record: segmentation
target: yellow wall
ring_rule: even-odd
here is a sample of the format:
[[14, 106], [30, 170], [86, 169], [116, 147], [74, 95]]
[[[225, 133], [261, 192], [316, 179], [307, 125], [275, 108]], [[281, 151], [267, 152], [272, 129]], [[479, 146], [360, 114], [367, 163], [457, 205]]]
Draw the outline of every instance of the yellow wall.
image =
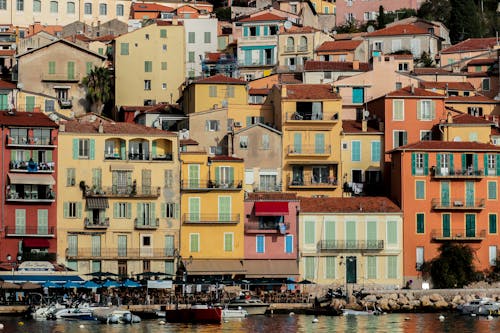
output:
[[[335, 8], [335, 3], [333, 2], [322, 0], [310, 0], [314, 7], [317, 13], [322, 14], [334, 14]], [[327, 10], [324, 9], [327, 8]]]
[[[342, 157], [342, 166], [341, 170], [342, 180], [342, 184], [345, 182], [352, 182], [352, 174], [351, 170], [362, 170], [364, 175], [364, 171], [369, 171], [381, 170], [380, 161], [372, 161], [371, 156], [371, 146], [372, 142], [376, 141], [380, 142], [380, 157], [383, 158], [382, 145], [383, 147], [383, 134], [365, 134], [350, 133], [346, 134], [342, 137], [342, 144], [346, 143], [349, 148], [341, 151]], [[361, 151], [360, 161], [352, 161], [352, 141], [360, 141]]]
[[[144, 106], [144, 100], [154, 100], [158, 103], [176, 101], [180, 95], [180, 87], [185, 77], [185, 42], [184, 29], [183, 25], [160, 26], [153, 24], [116, 38], [115, 43], [115, 76], [116, 106]], [[128, 43], [129, 55], [121, 55], [122, 43]], [[145, 72], [145, 61], [152, 61], [152, 72]], [[145, 90], [145, 80], [151, 80], [151, 90]], [[167, 31], [166, 39], [160, 37], [161, 29]], [[167, 69], [162, 71], [162, 62], [167, 62]], [[163, 82], [167, 84], [166, 89], [162, 87]], [[162, 48], [166, 44], [166, 51]]]
[[[241, 187], [234, 189], [206, 188], [206, 181], [208, 180], [209, 166], [207, 166], [207, 155], [203, 153], [194, 153], [182, 152], [181, 157], [182, 162], [181, 173], [182, 177], [181, 210], [181, 239], [180, 252], [182, 257], [186, 258], [191, 256], [195, 259], [236, 259], [244, 257], [244, 245], [243, 241], [244, 229], [243, 223], [244, 219], [244, 193]], [[234, 168], [234, 183], [238, 184], [243, 180], [244, 166], [243, 161], [213, 161], [210, 167], [210, 179], [215, 182], [216, 168], [220, 166], [230, 166]], [[217, 221], [219, 196], [229, 196], [231, 200], [231, 215], [238, 214], [238, 221], [229, 223]], [[200, 220], [211, 219], [212, 223], [203, 222], [193, 223], [186, 223], [186, 216], [189, 212], [189, 198], [200, 198]], [[187, 186], [189, 178], [188, 174], [189, 164], [198, 164], [200, 171], [200, 183], [204, 190], [187, 190], [182, 186]], [[190, 238], [193, 233], [199, 233], [199, 252], [190, 252]], [[233, 251], [224, 251], [224, 233], [233, 233]]]
[[[248, 96], [245, 84], [230, 84], [230, 85], [215, 83], [211, 84], [199, 83], [196, 82], [189, 85], [184, 91], [184, 109], [186, 113], [205, 111], [209, 109], [217, 108], [225, 107], [223, 105], [227, 103], [228, 106], [235, 105], [246, 105], [248, 100]], [[234, 97], [228, 97], [227, 92], [229, 87], [234, 88]], [[216, 95], [211, 97], [210, 94], [210, 87], [216, 87]]]
[[461, 126], [443, 126], [443, 132], [442, 136], [444, 141], [475, 141], [483, 143], [490, 143], [491, 127], [487, 126], [481, 126], [473, 127], [469, 126], [465, 127]]
[[500, 113], [500, 104], [495, 101], [491, 101], [493, 102], [489, 104], [485, 103], [481, 103], [481, 104], [470, 102], [472, 103], [462, 102], [464, 103], [455, 102], [451, 103], [450, 101], [445, 100], [445, 106], [447, 107], [451, 107], [459, 111], [464, 113], [468, 113], [468, 108], [471, 107], [481, 107], [483, 110], [483, 115], [498, 114]]

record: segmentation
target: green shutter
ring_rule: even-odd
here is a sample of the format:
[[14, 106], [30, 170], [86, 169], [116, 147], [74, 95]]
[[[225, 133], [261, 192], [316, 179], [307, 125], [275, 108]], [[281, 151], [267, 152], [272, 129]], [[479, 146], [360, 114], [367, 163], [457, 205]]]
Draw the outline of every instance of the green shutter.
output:
[[55, 61], [50, 61], [48, 64], [48, 74], [55, 74], [56, 72], [56, 66], [55, 68], [56, 64]]
[[216, 184], [220, 184], [221, 183], [220, 180], [220, 167], [216, 167], [215, 170], [215, 180]]
[[466, 154], [462, 154], [462, 172], [465, 172], [467, 170], [466, 159]]
[[231, 219], [231, 197], [227, 196], [220, 196], [218, 202], [219, 200], [218, 205], [219, 214], [218, 219], [219, 217], [219, 221], [226, 222], [230, 221]]
[[335, 279], [335, 271], [336, 267], [335, 258], [334, 256], [328, 256], [326, 257], [325, 258], [325, 278], [328, 279]]
[[93, 63], [91, 62], [86, 62], [86, 73], [87, 75], [90, 74], [93, 68]]
[[160, 38], [167, 38], [167, 30], [165, 29], [161, 29], [160, 32]]
[[75, 138], [73, 140], [73, 148], [72, 150], [73, 154], [73, 158], [74, 160], [78, 160], [79, 158], [79, 139]]
[[398, 241], [397, 226], [397, 222], [395, 221], [387, 221], [387, 241], [388, 245], [397, 245]]
[[436, 161], [437, 159], [436, 166], [436, 173], [439, 174], [440, 171], [437, 171], [438, 170], [440, 170], [441, 166], [441, 155], [443, 155], [439, 153], [437, 154], [436, 155]]
[[424, 233], [425, 231], [425, 215], [422, 213], [417, 213], [416, 217], [417, 219], [417, 233]]
[[243, 36], [245, 37], [249, 36], [249, 29], [248, 27], [244, 27], [243, 30]]
[[152, 202], [154, 203], [151, 203], [149, 207], [150, 207], [150, 216], [151, 220], [150, 220], [149, 224], [154, 225], [156, 225], [156, 203]]
[[233, 242], [233, 234], [231, 233], [225, 233], [224, 236], [224, 249], [226, 252], [230, 252], [234, 249], [232, 248]]
[[424, 161], [424, 175], [428, 175], [429, 170], [428, 165], [428, 153], [424, 153], [423, 155]]
[[229, 167], [229, 184], [232, 185], [230, 184], [234, 185], [234, 169], [233, 167]]
[[416, 104], [417, 104], [417, 119], [420, 120], [422, 119], [422, 109], [421, 105], [422, 101], [418, 100]]
[[488, 184], [488, 199], [491, 200], [496, 200], [497, 198], [497, 188], [496, 184], [498, 184], [494, 181], [489, 181]]
[[315, 243], [315, 222], [313, 221], [305, 221], [304, 226], [305, 230], [304, 239], [304, 243], [310, 245]]
[[125, 160], [126, 158], [126, 145], [125, 141], [121, 140], [123, 141], [120, 141], [120, 156], [121, 160]]
[[416, 184], [416, 199], [425, 199], [425, 181], [416, 181], [415, 186]]
[[52, 162], [53, 160], [53, 158], [52, 151], [47, 151], [45, 152], [46, 156], [46, 162]]
[[199, 222], [200, 220], [200, 198], [196, 197], [193, 197], [189, 198], [188, 206], [189, 216], [189, 221], [195, 222]]
[[68, 218], [69, 216], [69, 202], [64, 202], [63, 205], [63, 216], [64, 218]]
[[496, 176], [500, 176], [500, 154], [496, 154]]
[[442, 236], [445, 237], [450, 237], [451, 235], [451, 229], [450, 214], [443, 214], [442, 217]]
[[26, 96], [25, 101], [26, 99], [26, 111], [27, 111], [31, 112], [34, 111], [35, 101], [35, 96]]
[[412, 153], [411, 158], [412, 174], [413, 175], [417, 174], [416, 173], [416, 153]]
[[370, 221], [366, 222], [366, 227], [367, 232], [366, 236], [367, 244], [367, 248], [371, 249], [376, 248], [377, 248], [377, 222], [373, 221]]
[[158, 142], [154, 141], [152, 143], [152, 153], [153, 157], [156, 157], [157, 155], [157, 143]]
[[161, 212], [160, 217], [163, 218], [167, 218], [167, 212], [166, 214], [167, 208], [166, 210], [167, 203], [161, 203]]
[[489, 233], [492, 234], [496, 234], [497, 232], [497, 215], [495, 214], [489, 214]]
[[483, 154], [483, 158], [484, 172], [485, 175], [488, 175], [488, 155], [490, 154]]
[[145, 222], [143, 218], [144, 214], [144, 205], [141, 203], [137, 203], [137, 223], [140, 225], [144, 225]]
[[77, 202], [76, 205], [76, 214], [77, 218], [82, 218], [82, 204], [81, 202]]
[[95, 139], [90, 139], [89, 141], [90, 145], [89, 154], [89, 158], [90, 160], [94, 160], [95, 158]]
[[199, 234], [190, 234], [190, 252], [198, 252], [199, 250]]
[[336, 239], [335, 221], [325, 221], [324, 223], [325, 227], [324, 234], [324, 239], [327, 241], [335, 241]]
[[40, 235], [48, 235], [48, 210], [46, 209], [38, 209], [37, 214], [37, 234]]
[[361, 142], [359, 141], [352, 141], [351, 144], [351, 161], [357, 162], [361, 161]]
[[119, 204], [115, 202], [113, 205], [113, 218], [118, 218], [119, 214], [118, 213], [119, 208]]
[[388, 267], [387, 278], [392, 279], [396, 279], [397, 277], [397, 272], [398, 268], [397, 261], [398, 257], [396, 256], [388, 256]]
[[324, 154], [325, 152], [325, 137], [324, 133], [316, 133], [315, 136], [315, 153], [318, 154]]
[[448, 154], [449, 158], [449, 170], [452, 175], [454, 172], [454, 155], [452, 154]]
[[473, 154], [473, 163], [474, 171], [478, 171], [479, 170], [478, 165], [478, 154]]
[[302, 151], [302, 134], [300, 133], [294, 133], [294, 152], [297, 153], [301, 153]]
[[352, 221], [347, 221], [345, 222], [346, 234], [346, 247], [349, 248], [354, 248], [356, 244], [356, 222]]
[[377, 277], [377, 257], [373, 256], [368, 256], [367, 259], [367, 279], [376, 279]]
[[250, 126], [251, 124], [251, 118], [252, 117], [248, 116], [246, 118], [246, 127]]
[[71, 61], [67, 63], [67, 77], [69, 80], [73, 80], [75, 77], [75, 63]]
[[132, 215], [132, 203], [127, 203], [126, 206], [126, 218], [130, 219]]

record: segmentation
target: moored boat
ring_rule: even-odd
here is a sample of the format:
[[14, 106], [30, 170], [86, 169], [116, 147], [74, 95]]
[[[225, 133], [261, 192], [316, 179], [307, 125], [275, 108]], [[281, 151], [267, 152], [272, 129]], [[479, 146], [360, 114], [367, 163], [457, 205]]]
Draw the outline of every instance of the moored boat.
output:
[[261, 315], [265, 314], [269, 307], [269, 303], [264, 303], [261, 299], [255, 296], [245, 295], [240, 295], [240, 296], [229, 301], [227, 305], [227, 309], [238, 309], [240, 308], [246, 310], [248, 313], [248, 315]]
[[222, 323], [222, 309], [217, 307], [210, 307], [206, 305], [193, 305], [189, 308], [177, 309], [169, 309], [165, 310], [165, 318], [167, 322], [178, 323]]
[[103, 308], [99, 309], [94, 309], [93, 314], [94, 318], [102, 323], [111, 324], [123, 323], [126, 324], [137, 323], [141, 321], [140, 317], [132, 314], [130, 310], [122, 310], [115, 308], [108, 308], [106, 309]]
[[241, 308], [235, 309], [228, 309], [227, 307], [222, 310], [222, 317], [223, 319], [236, 318], [245, 318], [248, 314], [248, 312], [240, 307]]
[[500, 303], [492, 300], [488, 298], [479, 298], [473, 300], [458, 307], [461, 314], [470, 315], [482, 315], [486, 316], [492, 314], [497, 314], [500, 310]]

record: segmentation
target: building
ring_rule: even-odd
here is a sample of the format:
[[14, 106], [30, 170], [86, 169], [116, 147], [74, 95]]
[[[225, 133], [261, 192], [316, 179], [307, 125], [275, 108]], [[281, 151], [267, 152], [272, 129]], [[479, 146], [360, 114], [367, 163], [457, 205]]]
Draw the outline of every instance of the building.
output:
[[367, 62], [369, 58], [368, 56], [367, 43], [363, 40], [337, 40], [333, 41], [326, 41], [321, 44], [317, 47], [315, 51], [315, 55], [314, 59], [322, 61], [347, 62], [359, 61], [363, 62]]
[[202, 76], [202, 63], [206, 53], [209, 53], [217, 51], [217, 30], [218, 20], [215, 18], [184, 18], [182, 21], [185, 28], [186, 64], [186, 77], [193, 78]]
[[360, 74], [360, 73], [367, 72], [371, 70], [369, 63], [361, 63], [358, 61], [349, 62], [345, 61], [341, 62], [335, 61], [307, 61], [305, 64], [303, 74], [303, 82], [309, 84], [332, 83], [339, 79]]
[[180, 211], [179, 171], [177, 134], [130, 123], [118, 123], [91, 114], [72, 120], [60, 123], [60, 148], [64, 157], [64, 167], [58, 169], [58, 175], [62, 180], [58, 185], [58, 190], [65, 195], [58, 197], [58, 260], [81, 274], [97, 272], [111, 272], [125, 277], [144, 272], [162, 272], [175, 275], [174, 255], [179, 247], [179, 217]]
[[477, 58], [495, 58], [498, 51], [497, 37], [490, 37], [488, 38], [470, 38], [441, 50], [440, 53], [440, 65], [443, 67], [452, 67], [457, 66], [461, 68], [469, 62], [474, 60]]
[[47, 112], [57, 111], [69, 115], [83, 114], [90, 108], [86, 99], [86, 92], [81, 85], [82, 79], [95, 67], [101, 67], [106, 59], [105, 55], [100, 55], [78, 45], [63, 39], [59, 39], [17, 55], [17, 85], [20, 89], [16, 107], [19, 110], [34, 111], [35, 109]]
[[403, 272], [405, 281], [414, 280], [414, 286], [418, 287], [422, 281], [420, 270], [422, 264], [438, 255], [438, 249], [441, 244], [451, 242], [467, 245], [473, 249], [475, 268], [481, 272], [496, 264], [498, 249], [498, 181], [500, 173], [500, 147], [476, 142], [462, 142], [422, 141], [399, 147], [391, 151], [391, 196], [400, 205], [404, 215], [403, 235], [404, 239], [404, 267]]
[[3, 232], [1, 238], [2, 247], [0, 253], [3, 261], [10, 256], [8, 260], [14, 267], [22, 261], [42, 260], [56, 262], [57, 239], [59, 239], [57, 224], [57, 204], [56, 199], [59, 193], [57, 187], [58, 157], [58, 126], [44, 114], [40, 112], [28, 112], [0, 111], [0, 119], [2, 139], [2, 180], [5, 190], [1, 196], [1, 219]]
[[274, 106], [276, 128], [282, 132], [282, 175], [283, 191], [290, 192], [296, 192], [302, 196], [322, 195], [327, 196], [342, 196], [340, 160], [340, 134], [342, 129], [341, 108], [341, 100], [329, 84], [283, 84], [279, 86], [274, 86], [270, 97]]
[[350, 198], [301, 198], [299, 220], [299, 262], [300, 277], [321, 284], [344, 286], [347, 291], [360, 286], [367, 288], [398, 288], [403, 285], [403, 221], [401, 209], [389, 199], [384, 197], [354, 197]]
[[448, 112], [446, 120], [441, 121], [438, 127], [439, 133], [441, 133], [441, 141], [454, 141], [456, 142], [465, 141], [487, 143], [491, 143], [492, 127], [496, 125], [494, 122], [484, 117], [462, 113]]
[[185, 37], [184, 26], [175, 20], [171, 22], [158, 21], [142, 28], [115, 38], [114, 50], [115, 82], [115, 103], [118, 108], [124, 105], [129, 106], [137, 106], [154, 105], [158, 103], [173, 103], [180, 97], [181, 87], [185, 80]]

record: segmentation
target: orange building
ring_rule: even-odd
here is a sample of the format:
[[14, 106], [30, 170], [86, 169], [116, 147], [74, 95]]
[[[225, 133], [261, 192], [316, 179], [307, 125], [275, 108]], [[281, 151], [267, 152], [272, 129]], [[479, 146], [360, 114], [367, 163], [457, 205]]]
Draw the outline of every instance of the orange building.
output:
[[477, 270], [485, 270], [496, 264], [498, 247], [500, 246], [498, 231], [498, 182], [500, 178], [500, 147], [489, 144], [473, 142], [422, 141], [393, 149], [390, 153], [392, 158], [391, 177], [391, 196], [401, 206], [403, 213], [404, 264], [403, 273], [405, 281], [412, 280], [419, 286], [422, 281], [419, 269], [424, 261], [429, 261], [437, 255], [439, 246], [445, 242], [455, 242], [469, 245], [475, 252], [475, 266]]

